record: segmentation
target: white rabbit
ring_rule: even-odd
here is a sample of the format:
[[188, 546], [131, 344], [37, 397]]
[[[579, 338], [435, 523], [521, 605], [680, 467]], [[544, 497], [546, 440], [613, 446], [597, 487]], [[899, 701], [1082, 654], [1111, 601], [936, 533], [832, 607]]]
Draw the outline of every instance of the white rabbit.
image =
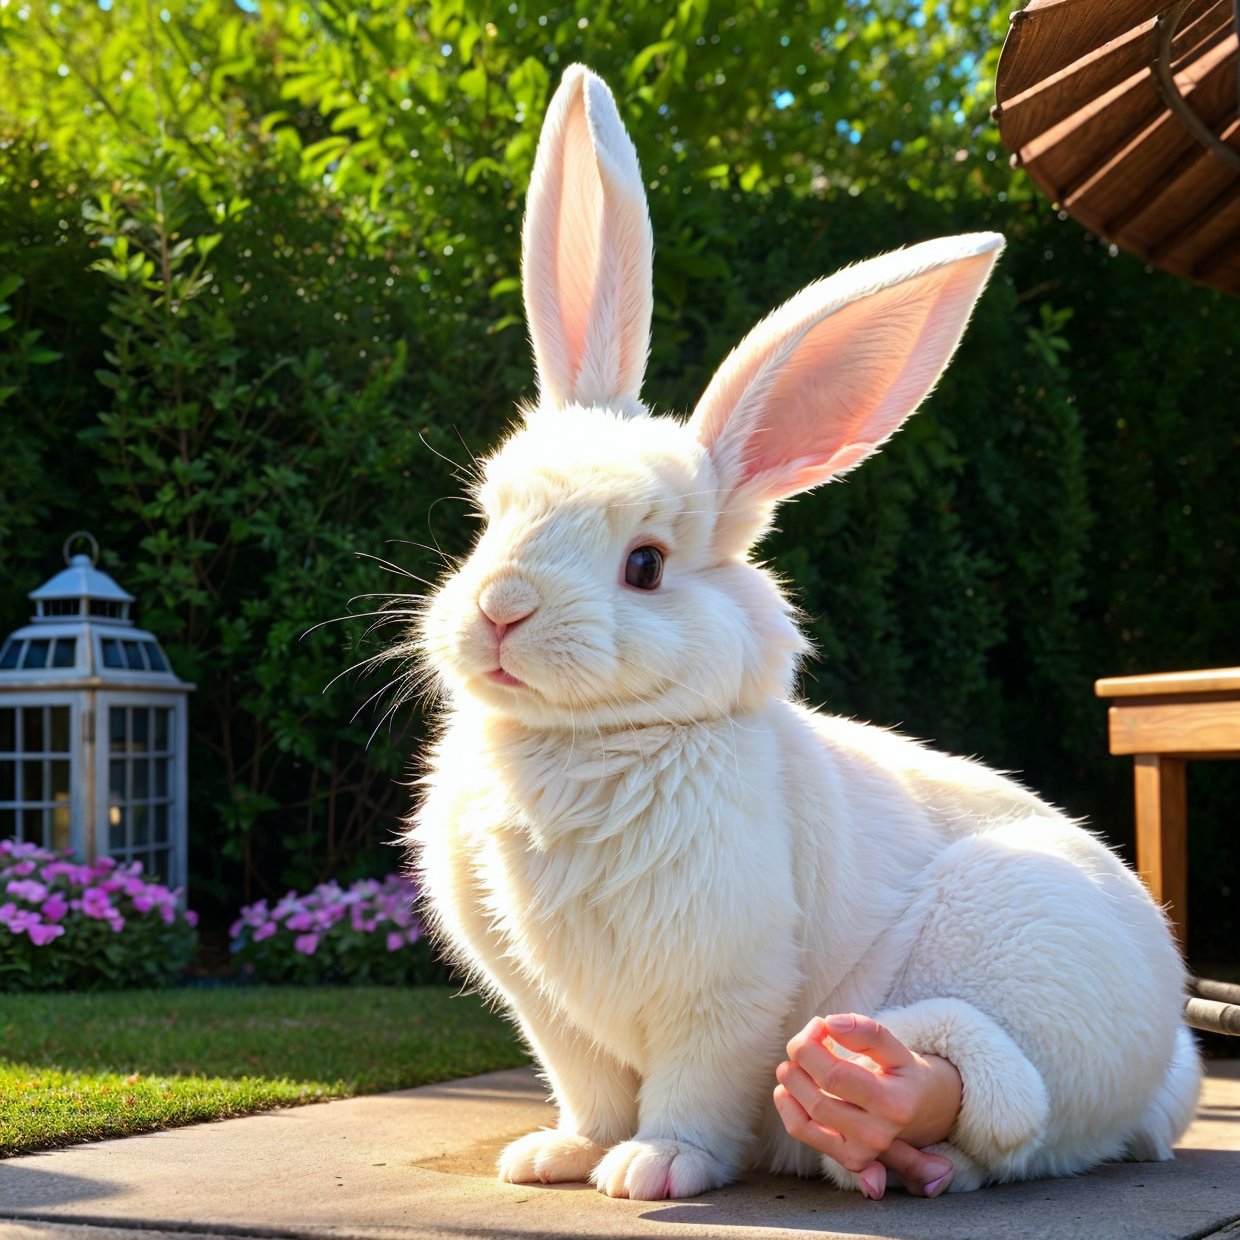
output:
[[1194, 1109], [1201, 1069], [1181, 1017], [1184, 971], [1162, 915], [1135, 876], [1093, 836], [1007, 777], [877, 728], [821, 714], [793, 700], [794, 672], [807, 645], [774, 578], [748, 558], [780, 500], [846, 472], [876, 450], [920, 403], [949, 359], [1003, 243], [995, 233], [948, 237], [889, 254], [811, 285], [762, 321], [724, 362], [688, 421], [651, 414], [639, 399], [651, 324], [652, 235], [635, 151], [604, 83], [580, 65], [568, 69], [546, 115], [523, 232], [525, 296], [540, 400], [485, 466], [477, 496], [487, 522], [469, 559], [435, 593], [416, 639], [447, 699], [409, 839], [439, 934], [481, 987], [513, 1012], [558, 1104], [558, 1127], [518, 1139], [501, 1155], [500, 1176], [509, 1182], [590, 1180], [611, 1196], [683, 1198], [727, 1182], [748, 1166], [826, 1175], [850, 1188], [857, 1177], [785, 1134], [770, 1097], [785, 1042], [815, 1014], [855, 1011], [874, 1015], [911, 1049], [948, 1058], [963, 1080], [963, 1108], [943, 1152], [957, 1167], [952, 1187], [1074, 1172], [1115, 1156], [1166, 1159]]

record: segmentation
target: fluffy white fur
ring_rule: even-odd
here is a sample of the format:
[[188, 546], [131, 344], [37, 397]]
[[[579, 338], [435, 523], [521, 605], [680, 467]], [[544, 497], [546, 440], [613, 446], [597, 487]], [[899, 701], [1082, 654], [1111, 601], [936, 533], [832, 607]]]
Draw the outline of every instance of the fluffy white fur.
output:
[[[952, 1187], [1070, 1172], [1121, 1154], [1166, 1159], [1195, 1106], [1200, 1067], [1180, 1019], [1184, 973], [1164, 919], [1136, 878], [1099, 841], [1009, 778], [882, 730], [809, 711], [789, 698], [804, 642], [776, 581], [747, 557], [780, 498], [848, 470], [876, 448], [918, 404], [952, 354], [1002, 241], [992, 233], [930, 242], [859, 266], [812, 286], [766, 319], [727, 360], [689, 423], [648, 415], [638, 399], [649, 321], [650, 250], [636, 158], [605, 86], [575, 66], [550, 107], [525, 223], [527, 296], [540, 380], [540, 405], [487, 463], [479, 497], [487, 522], [471, 558], [437, 592], [418, 638], [447, 695], [442, 728], [409, 837], [439, 933], [484, 988], [512, 1010], [551, 1087], [559, 1126], [512, 1143], [499, 1167], [508, 1181], [592, 1180], [606, 1194], [644, 1198], [692, 1196], [754, 1164], [856, 1184], [851, 1174], [785, 1135], [770, 1098], [784, 1043], [816, 1013], [872, 1013], [915, 1050], [947, 1056], [962, 1074], [965, 1106], [944, 1150], [958, 1167]], [[652, 544], [666, 553], [662, 584], [649, 592], [624, 584], [628, 552]], [[601, 323], [622, 338], [608, 350]]]

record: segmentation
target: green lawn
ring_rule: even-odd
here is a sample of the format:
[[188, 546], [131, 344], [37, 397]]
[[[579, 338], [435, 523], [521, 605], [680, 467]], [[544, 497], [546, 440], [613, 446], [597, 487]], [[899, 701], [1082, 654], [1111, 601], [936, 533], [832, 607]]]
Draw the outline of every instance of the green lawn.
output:
[[507, 1024], [471, 996], [461, 996], [448, 988], [254, 988], [100, 994], [0, 995], [0, 1156], [335, 1097], [406, 1087], [518, 1065], [527, 1060]]

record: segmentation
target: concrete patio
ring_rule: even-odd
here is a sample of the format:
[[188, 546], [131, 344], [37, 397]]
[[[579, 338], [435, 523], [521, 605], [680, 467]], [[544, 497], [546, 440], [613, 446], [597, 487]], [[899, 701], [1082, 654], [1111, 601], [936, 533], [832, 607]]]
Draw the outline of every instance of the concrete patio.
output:
[[1173, 1163], [1108, 1165], [1078, 1179], [1038, 1182], [924, 1200], [893, 1193], [878, 1203], [837, 1192], [823, 1183], [753, 1174], [742, 1183], [686, 1201], [658, 1203], [608, 1200], [586, 1186], [529, 1187], [497, 1184], [493, 1174], [495, 1155], [507, 1140], [553, 1120], [531, 1070], [515, 1070], [425, 1088], [280, 1111], [0, 1161], [0, 1240], [155, 1240], [159, 1237], [213, 1236], [417, 1240], [445, 1237], [683, 1237], [755, 1240], [803, 1235], [943, 1240], [969, 1237], [1139, 1240], [1240, 1239], [1240, 1060], [1213, 1064], [1198, 1117]]

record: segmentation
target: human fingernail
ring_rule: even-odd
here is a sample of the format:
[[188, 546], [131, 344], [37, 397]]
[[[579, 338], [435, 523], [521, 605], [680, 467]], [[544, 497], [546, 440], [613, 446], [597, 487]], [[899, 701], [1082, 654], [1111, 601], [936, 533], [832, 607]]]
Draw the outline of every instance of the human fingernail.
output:
[[924, 1191], [927, 1197], [935, 1197], [945, 1191], [951, 1182], [953, 1171], [949, 1171], [937, 1179], [925, 1185]]
[[878, 1171], [868, 1168], [859, 1174], [858, 1177], [862, 1193], [869, 1199], [878, 1199], [882, 1197], [885, 1187], [885, 1177]]
[[831, 1031], [846, 1032], [853, 1030], [856, 1025], [856, 1018], [851, 1014], [837, 1014], [825, 1017], [825, 1022]]

